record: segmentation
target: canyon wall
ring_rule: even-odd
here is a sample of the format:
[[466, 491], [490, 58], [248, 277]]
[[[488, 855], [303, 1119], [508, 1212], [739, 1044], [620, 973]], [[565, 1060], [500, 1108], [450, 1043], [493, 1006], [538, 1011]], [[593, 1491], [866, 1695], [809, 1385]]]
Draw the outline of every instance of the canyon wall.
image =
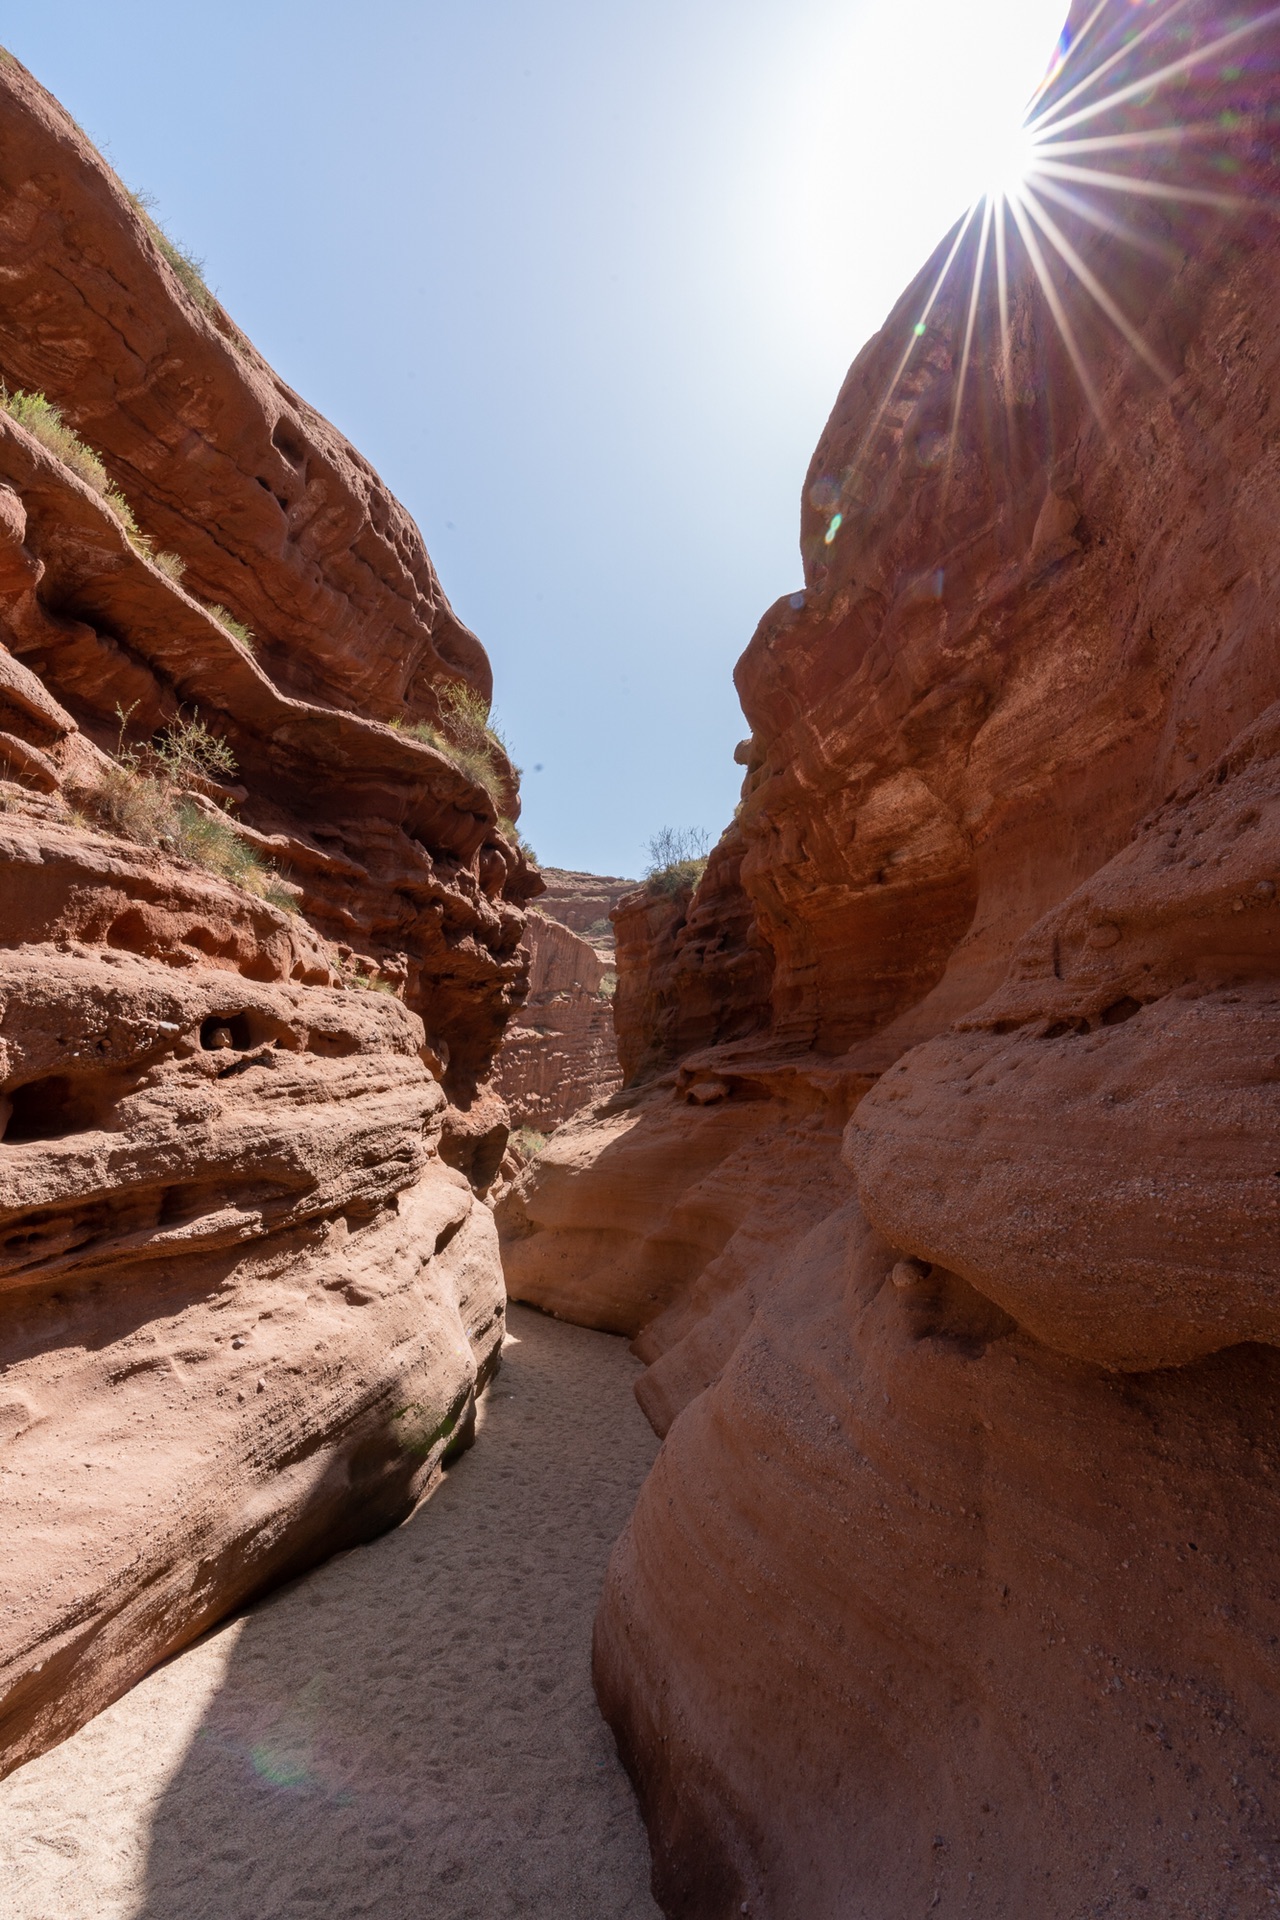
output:
[[0, 1771], [60, 1739], [156, 1663], [254, 1592], [402, 1518], [471, 1428], [475, 1395], [501, 1352], [504, 1297], [493, 1220], [481, 1198], [504, 1153], [507, 1117], [485, 1076], [525, 985], [524, 905], [541, 887], [518, 847], [514, 774], [495, 746], [482, 779], [445, 736], [459, 695], [483, 712], [490, 676], [482, 648], [450, 612], [414, 524], [356, 452], [276, 378], [56, 103], [7, 55], [0, 65], [0, 271], [5, 285], [0, 452], [0, 1533], [6, 1607], [0, 1638]]
[[544, 867], [539, 870], [545, 887], [539, 907], [543, 913], [584, 938], [603, 956], [612, 957], [616, 940], [611, 916], [621, 900], [635, 889], [637, 883], [630, 879]]
[[[1280, 66], [1275, 24], [1202, 3], [1149, 19], [1116, 1], [1072, 14], [1077, 46], [1049, 97], [1061, 113], [1115, 95], [1075, 137], [1119, 140], [1130, 189], [1047, 186], [997, 249], [981, 215], [946, 243], [851, 370], [809, 471], [802, 513], [805, 586], [767, 613], [736, 674], [751, 732], [740, 815], [692, 900], [630, 902], [619, 916], [619, 1026], [628, 1087], [554, 1139], [498, 1209], [510, 1291], [568, 1317], [631, 1334], [648, 1368], [636, 1391], [666, 1442], [612, 1562], [596, 1628], [596, 1685], [647, 1810], [660, 1900], [673, 1917], [1055, 1920], [1142, 1911], [1188, 1920], [1253, 1920], [1280, 1900], [1277, 1595], [1280, 1591], [1280, 1026], [1280, 556], [1280, 305], [1270, 126]], [[1171, 120], [1199, 133], [1162, 150]]]
[[[537, 909], [528, 919], [522, 939], [529, 963], [528, 990], [519, 1022], [508, 1029], [493, 1079], [509, 1110], [513, 1127], [544, 1134], [617, 1091], [621, 1084], [612, 1002], [617, 958], [611, 913], [636, 884], [629, 880], [544, 867], [538, 872], [543, 885]], [[525, 1158], [517, 1141], [509, 1171], [514, 1174]]]
[[613, 1020], [609, 962], [588, 941], [536, 908], [530, 915], [522, 939], [529, 958], [528, 993], [518, 1021], [509, 1028], [497, 1064], [494, 1085], [508, 1106], [513, 1126], [546, 1135], [583, 1108], [611, 1095], [621, 1084]]

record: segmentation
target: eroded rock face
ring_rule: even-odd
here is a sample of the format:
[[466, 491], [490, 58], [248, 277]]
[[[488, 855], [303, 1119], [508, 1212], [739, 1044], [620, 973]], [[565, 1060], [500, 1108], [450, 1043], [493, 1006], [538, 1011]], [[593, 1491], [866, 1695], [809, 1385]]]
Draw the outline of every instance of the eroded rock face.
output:
[[[0, 259], [7, 287], [3, 370], [10, 384], [44, 390], [99, 448], [145, 531], [189, 563], [183, 585], [47, 442], [0, 411], [0, 1548], [7, 1606], [0, 1634], [0, 1770], [60, 1739], [162, 1658], [254, 1592], [402, 1518], [469, 1431], [475, 1395], [500, 1355], [504, 1298], [492, 1214], [479, 1198], [503, 1159], [508, 1116], [485, 1076], [525, 985], [524, 904], [540, 887], [498, 814], [515, 810], [513, 779], [496, 799], [440, 748], [382, 721], [436, 715], [445, 681], [489, 685], [482, 650], [450, 617], [415, 528], [360, 458], [281, 386], [220, 312], [194, 304], [100, 158], [15, 62], [0, 66]], [[156, 747], [196, 719], [222, 746], [222, 770], [158, 762]], [[256, 655], [204, 602], [215, 596], [257, 629]]]
[[541, 897], [541, 910], [549, 917], [583, 937], [603, 956], [612, 958], [615, 943], [611, 915], [623, 897], [633, 891], [637, 883], [629, 879], [544, 867], [540, 869], [545, 891]]
[[10, 387], [44, 391], [103, 458], [148, 535], [186, 561], [189, 582], [203, 599], [224, 604], [253, 629], [273, 680], [284, 689], [386, 718], [405, 709], [435, 718], [437, 688], [446, 677], [461, 677], [488, 695], [492, 677], [482, 648], [448, 607], [416, 525], [354, 448], [280, 379], [213, 299], [196, 300], [163, 252], [145, 214], [64, 110], [11, 58], [0, 67], [0, 102], [5, 134], [0, 156], [0, 253], [4, 260], [5, 322], [0, 369]]
[[509, 1028], [497, 1063], [495, 1085], [508, 1106], [513, 1126], [547, 1134], [587, 1106], [606, 1098], [621, 1085], [610, 991], [612, 980], [608, 957], [545, 912], [545, 902], [529, 916], [522, 939], [529, 957], [528, 993], [518, 1021]]
[[[1280, 1895], [1275, 1594], [1280, 1574], [1280, 1499], [1275, 1016], [1280, 1004], [1280, 820], [1275, 803], [1280, 660], [1271, 630], [1280, 460], [1270, 401], [1280, 379], [1276, 231], [1249, 210], [1113, 196], [1143, 249], [1052, 207], [1083, 268], [1117, 293], [1170, 377], [1159, 378], [1071, 282], [1064, 300], [1100, 424], [1023, 249], [1013, 245], [1007, 357], [989, 268], [962, 377], [972, 278], [963, 270], [929, 304], [950, 240], [852, 370], [809, 474], [802, 527], [807, 588], [769, 613], [737, 673], [749, 722], [739, 873], [754, 945], [774, 958], [764, 1025], [718, 1046], [697, 1030], [697, 981], [678, 982], [660, 937], [620, 943], [620, 1003], [631, 1009], [633, 1090], [557, 1140], [502, 1205], [507, 1265], [535, 1301], [634, 1333], [650, 1368], [637, 1391], [667, 1441], [613, 1562], [597, 1626], [596, 1680], [649, 1812], [662, 1902], [673, 1916], [895, 1920], [906, 1913], [1056, 1920], [1116, 1911], [1262, 1917]], [[1116, 4], [1086, 38], [1129, 101], [1089, 133], [1140, 132], [1174, 110], [1136, 80], [1240, 24], [1204, 4], [1131, 40], [1132, 11]], [[1278, 80], [1273, 23], [1205, 93], [1188, 78], [1178, 118], [1267, 111]], [[1245, 195], [1274, 192], [1266, 150], [1226, 137], [1222, 158]]]
[[650, 1078], [694, 1049], [749, 1035], [769, 1025], [773, 955], [762, 937], [740, 879], [744, 845], [737, 828], [731, 827], [712, 853], [697, 891], [685, 880], [669, 891], [651, 884], [626, 895], [614, 910], [618, 950], [618, 987], [615, 1012], [620, 1062], [628, 1085]]

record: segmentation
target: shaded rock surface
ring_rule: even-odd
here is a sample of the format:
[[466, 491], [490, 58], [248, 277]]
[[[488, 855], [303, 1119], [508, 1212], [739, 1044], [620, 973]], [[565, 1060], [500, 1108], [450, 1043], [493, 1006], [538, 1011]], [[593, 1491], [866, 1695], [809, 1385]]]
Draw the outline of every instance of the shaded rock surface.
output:
[[[1269, 216], [1215, 203], [1192, 155], [1188, 204], [1114, 194], [1128, 233], [1053, 209], [1081, 268], [1061, 296], [1093, 405], [1016, 233], [1005, 346], [993, 264], [971, 305], [977, 225], [931, 305], [950, 239], [849, 374], [805, 485], [805, 589], [768, 613], [736, 676], [751, 729], [741, 816], [691, 902], [621, 911], [619, 1025], [629, 1087], [560, 1134], [499, 1208], [510, 1290], [566, 1316], [632, 1334], [648, 1367], [637, 1392], [666, 1443], [615, 1555], [596, 1627], [596, 1685], [643, 1796], [669, 1915], [1060, 1920], [1113, 1912], [1260, 1920], [1280, 1897], [1275, 1599], [1280, 1582], [1280, 1236], [1275, 1015], [1280, 1007], [1277, 566], [1280, 245]], [[1202, 125], [1231, 104], [1221, 167], [1247, 195], [1274, 194], [1268, 147], [1253, 140], [1276, 98], [1277, 49], [1271, 16], [1233, 68], [1186, 63], [1239, 19], [1204, 3], [1133, 36], [1130, 8], [1104, 6], [1086, 41], [1125, 98], [1090, 134], [1143, 132], [1173, 110], [1141, 77], [1179, 59], [1178, 117]], [[1138, 317], [1159, 377], [1086, 296], [1087, 273]], [[679, 965], [680, 917], [735, 980], [736, 999]]]
[[[0, 1770], [45, 1749], [249, 1594], [401, 1519], [469, 1433], [475, 1396], [501, 1349], [504, 1298], [491, 1212], [477, 1199], [496, 1173], [508, 1137], [505, 1109], [484, 1078], [525, 983], [524, 904], [540, 888], [501, 817], [517, 810], [510, 770], [480, 786], [446, 750], [382, 723], [437, 717], [446, 684], [488, 692], [484, 652], [451, 616], [415, 528], [357, 453], [281, 384], [218, 308], [176, 275], [142, 214], [67, 116], [14, 61], [0, 65], [0, 263], [6, 290], [0, 368], [9, 386], [44, 391], [97, 450], [138, 521], [7, 412], [0, 412], [0, 1533], [7, 1605], [0, 1635]], [[235, 767], [158, 773], [166, 731], [198, 718]], [[205, 603], [215, 599], [258, 634], [256, 652]], [[182, 849], [221, 847], [218, 872]]]
[[669, 891], [652, 883], [628, 894], [617, 906], [618, 979], [616, 1014], [619, 1058], [627, 1082], [651, 1077], [694, 1049], [742, 1037], [769, 1027], [773, 955], [760, 933], [740, 876], [745, 843], [733, 826], [713, 850], [697, 889], [686, 879]]

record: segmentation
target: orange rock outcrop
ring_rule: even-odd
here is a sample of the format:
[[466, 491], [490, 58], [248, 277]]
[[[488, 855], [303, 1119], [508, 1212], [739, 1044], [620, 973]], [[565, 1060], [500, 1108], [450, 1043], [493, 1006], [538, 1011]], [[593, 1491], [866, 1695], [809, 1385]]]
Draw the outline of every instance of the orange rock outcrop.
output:
[[[356, 452], [281, 383], [216, 305], [176, 274], [146, 218], [66, 115], [13, 60], [0, 65], [0, 259], [6, 291], [0, 369], [9, 391], [42, 392], [102, 458], [106, 480], [67, 442], [0, 410], [0, 1548], [6, 1603], [0, 1638], [0, 1770], [38, 1753], [251, 1593], [397, 1521], [469, 1432], [475, 1395], [501, 1350], [504, 1299], [492, 1214], [481, 1200], [507, 1141], [506, 1113], [484, 1077], [525, 984], [524, 904], [540, 887], [501, 816], [516, 812], [514, 777], [494, 753], [493, 792], [408, 722], [439, 720], [447, 687], [490, 688], [484, 652], [450, 613], [414, 525]], [[174, 758], [175, 741], [215, 741], [213, 759]]]
[[[1280, 1585], [1278, 1010], [1280, 1006], [1280, 654], [1276, 647], [1280, 262], [1267, 127], [1280, 73], [1275, 26], [1202, 3], [1140, 21], [1120, 2], [1073, 14], [1082, 55], [1121, 97], [1080, 136], [1145, 134], [1177, 115], [1213, 141], [1158, 162], [1140, 142], [1106, 228], [1044, 198], [1075, 267], [1033, 226], [1055, 275], [1051, 298], [1013, 234], [1008, 335], [1001, 337], [995, 261], [971, 303], [978, 222], [935, 296], [953, 235], [852, 369], [808, 474], [802, 528], [806, 588], [768, 613], [736, 676], [751, 729], [741, 816], [684, 915], [712, 958], [723, 866], [737, 870], [722, 952], [742, 968], [734, 1032], [651, 902], [619, 945], [627, 1090], [556, 1137], [499, 1208], [510, 1291], [572, 1317], [632, 1334], [649, 1367], [637, 1391], [666, 1442], [612, 1563], [596, 1631], [596, 1683], [647, 1808], [663, 1907], [675, 1917], [1060, 1920], [1113, 1912], [1260, 1920], [1280, 1899], [1277, 1590]], [[1138, 324], [1141, 352], [1089, 296], [1092, 283]], [[1181, 202], [1144, 190], [1167, 176], [1191, 187]], [[1177, 89], [1148, 79], [1177, 62]]]

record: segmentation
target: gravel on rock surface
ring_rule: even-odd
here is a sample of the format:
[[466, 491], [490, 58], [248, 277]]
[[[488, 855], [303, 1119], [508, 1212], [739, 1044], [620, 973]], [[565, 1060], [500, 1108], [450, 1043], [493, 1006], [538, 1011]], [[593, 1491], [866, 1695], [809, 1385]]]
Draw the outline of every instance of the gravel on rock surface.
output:
[[657, 1445], [630, 1392], [636, 1367], [622, 1342], [512, 1307], [503, 1368], [482, 1404], [480, 1440], [402, 1528], [329, 1563], [223, 1626], [155, 1672], [72, 1738], [0, 1783], [0, 1915], [5, 1920], [291, 1920], [294, 1915], [395, 1920], [658, 1920], [648, 1889], [649, 1855], [633, 1797], [590, 1689], [591, 1626], [611, 1545], [625, 1522]]

